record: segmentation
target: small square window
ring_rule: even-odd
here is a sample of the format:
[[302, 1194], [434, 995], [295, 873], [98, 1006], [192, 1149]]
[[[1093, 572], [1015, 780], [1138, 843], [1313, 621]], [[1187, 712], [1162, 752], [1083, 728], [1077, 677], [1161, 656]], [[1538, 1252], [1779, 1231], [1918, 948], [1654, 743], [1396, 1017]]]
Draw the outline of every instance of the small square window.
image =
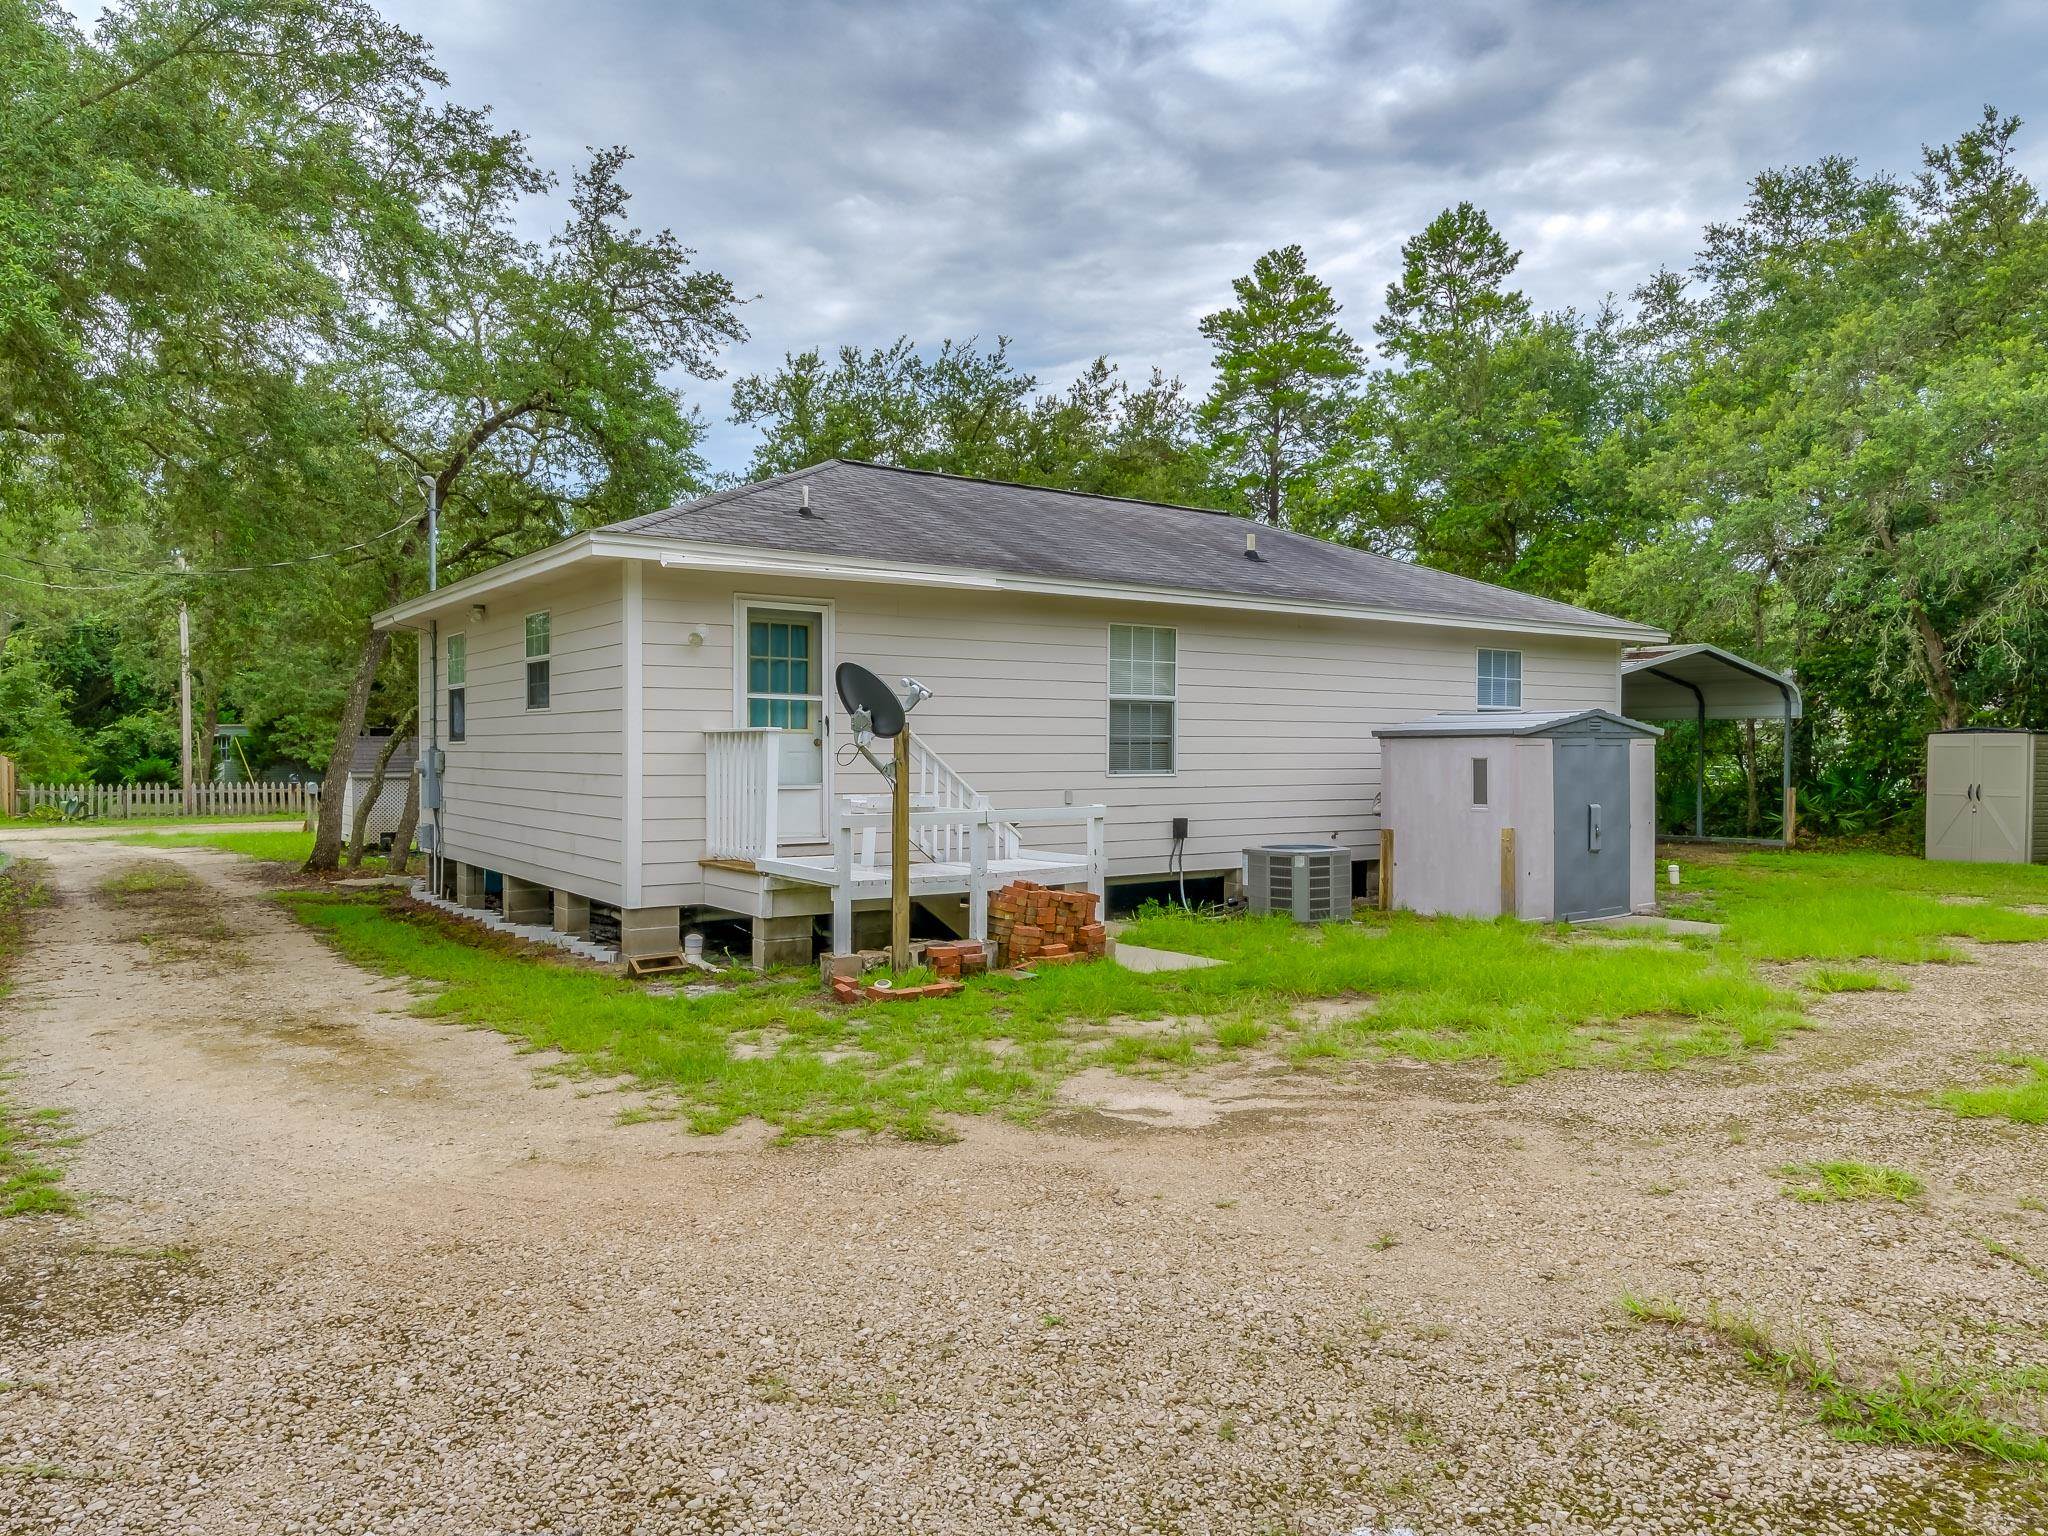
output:
[[1475, 757], [1472, 761], [1472, 807], [1477, 808], [1484, 808], [1488, 805], [1489, 777], [1489, 759], [1482, 757]]
[[1514, 650], [1480, 649], [1478, 653], [1477, 676], [1477, 707], [1483, 710], [1494, 709], [1519, 710], [1522, 706], [1522, 652]]

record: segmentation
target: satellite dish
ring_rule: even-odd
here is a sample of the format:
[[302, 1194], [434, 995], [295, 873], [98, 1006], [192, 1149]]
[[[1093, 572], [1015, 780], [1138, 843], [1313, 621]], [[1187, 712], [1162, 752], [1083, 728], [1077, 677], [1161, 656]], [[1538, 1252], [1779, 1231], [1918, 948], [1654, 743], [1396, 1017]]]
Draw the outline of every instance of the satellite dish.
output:
[[855, 663], [842, 661], [835, 670], [835, 685], [840, 701], [850, 715], [864, 714], [869, 718], [867, 729], [878, 738], [893, 738], [903, 731], [905, 723], [905, 709], [899, 697], [873, 672]]

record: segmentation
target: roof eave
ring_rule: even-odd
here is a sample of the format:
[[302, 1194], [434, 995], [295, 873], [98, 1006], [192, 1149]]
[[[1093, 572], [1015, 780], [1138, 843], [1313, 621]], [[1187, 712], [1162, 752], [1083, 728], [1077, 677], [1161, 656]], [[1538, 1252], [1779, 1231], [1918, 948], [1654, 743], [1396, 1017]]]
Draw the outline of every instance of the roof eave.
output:
[[818, 553], [797, 554], [615, 530], [593, 530], [380, 611], [372, 621], [378, 629], [417, 628], [438, 613], [472, 603], [486, 595], [590, 558], [649, 559], [673, 568], [729, 570], [748, 574], [801, 576], [887, 585], [914, 585], [956, 590], [1115, 599], [1168, 605], [1335, 618], [1478, 631], [1503, 631], [1602, 640], [1624, 645], [1660, 643], [1669, 637], [1648, 626], [1586, 624], [1541, 619], [1447, 614], [1314, 600], [1033, 576], [962, 566], [914, 566]]

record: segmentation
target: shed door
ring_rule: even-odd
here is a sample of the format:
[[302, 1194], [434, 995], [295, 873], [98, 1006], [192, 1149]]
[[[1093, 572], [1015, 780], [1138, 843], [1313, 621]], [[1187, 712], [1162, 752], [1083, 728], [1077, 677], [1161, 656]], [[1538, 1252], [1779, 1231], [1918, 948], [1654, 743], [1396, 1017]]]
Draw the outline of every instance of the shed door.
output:
[[1628, 744], [1624, 741], [1585, 741], [1558, 739], [1553, 742], [1555, 797], [1555, 911], [1566, 921], [1623, 914], [1629, 910], [1630, 797]]
[[1973, 787], [1977, 779], [1976, 736], [1939, 734], [1928, 737], [1927, 820], [1926, 858], [1933, 860], [1969, 860], [1975, 857], [1974, 827], [1976, 820]]
[[2030, 742], [2026, 736], [2014, 735], [1978, 735], [1976, 779], [1978, 786], [1974, 858], [1988, 862], [2024, 862], [2027, 858], [2027, 797]]

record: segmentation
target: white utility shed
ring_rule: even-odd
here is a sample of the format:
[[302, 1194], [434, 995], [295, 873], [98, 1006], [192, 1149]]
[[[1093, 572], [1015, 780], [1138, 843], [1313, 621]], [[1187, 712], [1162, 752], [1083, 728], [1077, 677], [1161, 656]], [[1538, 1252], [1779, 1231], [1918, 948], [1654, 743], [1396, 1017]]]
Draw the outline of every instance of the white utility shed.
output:
[[1662, 732], [1604, 709], [1572, 711], [1460, 713], [1381, 729], [1383, 826], [1392, 834], [1392, 903], [1413, 912], [1480, 917], [1511, 915], [1530, 921], [1581, 920], [1653, 909], [1655, 854], [1655, 741]]
[[2048, 863], [2048, 734], [1994, 729], [1963, 729], [1930, 733], [1928, 738], [1926, 836], [1925, 857], [1939, 860]]

